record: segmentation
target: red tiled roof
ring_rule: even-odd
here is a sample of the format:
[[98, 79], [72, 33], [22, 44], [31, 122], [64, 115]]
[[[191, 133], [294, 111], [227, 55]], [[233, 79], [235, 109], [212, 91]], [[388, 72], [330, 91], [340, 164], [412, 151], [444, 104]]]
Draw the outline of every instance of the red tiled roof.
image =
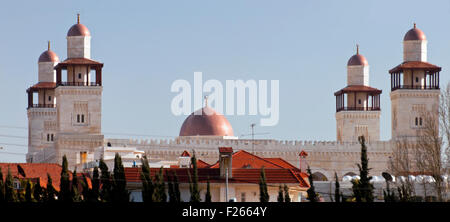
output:
[[403, 70], [408, 69], [419, 69], [437, 72], [441, 71], [441, 67], [437, 66], [427, 62], [417, 61], [411, 61], [407, 62], [404, 62], [390, 70], [389, 69], [389, 73], [396, 73], [403, 72]]
[[[282, 163], [280, 165], [276, 163], [271, 161], [270, 158], [262, 158], [243, 150], [239, 150], [232, 155], [232, 167], [233, 169], [244, 168], [252, 168], [261, 169], [259, 168], [263, 167], [266, 169], [281, 169], [286, 168], [283, 166], [286, 166], [286, 162]], [[219, 168], [219, 162], [216, 163], [210, 166], [210, 168]], [[276, 159], [278, 158], [274, 158], [272, 159]], [[293, 165], [288, 164], [291, 166]], [[278, 162], [280, 162], [279, 159]]]
[[54, 89], [56, 87], [56, 83], [54, 82], [40, 82], [30, 87], [29, 90], [35, 91], [41, 89]]
[[219, 152], [222, 153], [232, 153], [233, 151], [232, 147], [219, 147]]
[[185, 150], [181, 155], [183, 157], [190, 157], [190, 156], [189, 152]]
[[308, 153], [303, 150], [302, 150], [299, 155], [300, 156], [304, 156], [304, 157], [308, 156]]
[[26, 175], [26, 178], [31, 179], [39, 179], [40, 183], [42, 187], [47, 187], [47, 173], [51, 175], [52, 180], [52, 184], [55, 188], [55, 189], [59, 191], [60, 177], [61, 172], [62, 168], [59, 164], [51, 163], [0, 163], [1, 170], [5, 179], [8, 172], [8, 166], [12, 174], [11, 175], [15, 178], [20, 178], [18, 179], [25, 178], [18, 173], [17, 165], [20, 165], [23, 169]]
[[[30, 179], [35, 180], [40, 183], [41, 187], [46, 188], [48, 180], [47, 173], [51, 176], [52, 180], [52, 184], [55, 190], [59, 191], [61, 171], [62, 169], [61, 165], [54, 163], [0, 163], [1, 170], [3, 174], [3, 178], [6, 178], [8, 171], [8, 166], [13, 177], [13, 178], [24, 179], [22, 175], [18, 173], [18, 169], [17, 165], [21, 166], [25, 173], [26, 179]], [[92, 183], [89, 174], [83, 173], [77, 173], [77, 176], [80, 181], [83, 180], [83, 175], [86, 175], [86, 179], [89, 188], [92, 188]], [[72, 174], [69, 170], [69, 180], [72, 180]], [[81, 184], [79, 184], [79, 188], [81, 191]]]
[[342, 93], [357, 92], [365, 92], [375, 94], [381, 94], [382, 92], [383, 91], [372, 87], [371, 87], [363, 85], [350, 85], [334, 93], [335, 96], [342, 94]]
[[202, 160], [198, 159], [200, 160], [197, 160], [197, 167], [200, 168], [209, 168], [210, 164], [207, 163]]
[[103, 63], [97, 62], [97, 61], [85, 58], [69, 58], [71, 59], [67, 59], [62, 62], [58, 63], [55, 67], [55, 69], [58, 68], [62, 67], [66, 67], [68, 65], [98, 65], [103, 66]]
[[[290, 169], [265, 169], [266, 180], [268, 184], [298, 184], [301, 188], [306, 188], [310, 185], [302, 177], [303, 175]], [[229, 178], [229, 183], [244, 183], [259, 184], [261, 169], [232, 169], [232, 178]], [[224, 183], [225, 179], [220, 177], [220, 170], [216, 168], [198, 168], [198, 179], [199, 183], [206, 183], [208, 180], [212, 183]], [[165, 181], [169, 181], [167, 175], [171, 175], [175, 172], [180, 183], [189, 183], [189, 176], [188, 172], [193, 175], [193, 168], [164, 168], [163, 171]], [[141, 181], [140, 175], [141, 169], [139, 168], [125, 168], [125, 175], [127, 182], [134, 182], [140, 183]], [[150, 173], [153, 178], [160, 170], [159, 168], [151, 168]]]
[[264, 158], [264, 159], [273, 163], [286, 169], [296, 169], [296, 167], [288, 162], [281, 158]]

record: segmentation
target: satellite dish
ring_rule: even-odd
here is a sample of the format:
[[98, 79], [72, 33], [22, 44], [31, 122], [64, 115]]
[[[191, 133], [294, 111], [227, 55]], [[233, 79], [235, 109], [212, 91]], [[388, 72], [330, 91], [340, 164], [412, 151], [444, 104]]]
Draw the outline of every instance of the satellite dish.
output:
[[389, 173], [385, 172], [383, 172], [382, 175], [385, 179], [385, 180], [390, 182], [391, 180], [392, 182], [392, 177]]

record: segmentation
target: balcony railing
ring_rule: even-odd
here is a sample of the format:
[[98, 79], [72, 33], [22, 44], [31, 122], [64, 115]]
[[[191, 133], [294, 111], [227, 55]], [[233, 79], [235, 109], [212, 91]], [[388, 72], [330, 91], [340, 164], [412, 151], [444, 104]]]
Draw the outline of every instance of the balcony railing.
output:
[[64, 86], [101, 86], [95, 82], [62, 82], [57, 85]]
[[32, 104], [31, 107], [28, 108], [56, 108], [56, 104]]
[[336, 110], [337, 112], [342, 111], [379, 111], [381, 110], [380, 107], [340, 107]]
[[399, 89], [410, 89], [423, 90], [440, 89], [440, 87], [438, 85], [436, 86], [431, 85], [431, 86], [412, 85], [399, 85], [392, 87], [391, 91], [393, 91]]

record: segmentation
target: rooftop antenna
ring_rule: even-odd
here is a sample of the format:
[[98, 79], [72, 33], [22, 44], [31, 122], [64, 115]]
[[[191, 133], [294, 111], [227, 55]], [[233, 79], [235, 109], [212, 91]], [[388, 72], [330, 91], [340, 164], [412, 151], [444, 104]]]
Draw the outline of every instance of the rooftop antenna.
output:
[[[254, 128], [256, 125], [257, 124], [253, 123], [250, 125], [252, 129], [252, 154], [255, 155], [254, 146]], [[252, 163], [254, 160], [254, 156], [252, 156]]]

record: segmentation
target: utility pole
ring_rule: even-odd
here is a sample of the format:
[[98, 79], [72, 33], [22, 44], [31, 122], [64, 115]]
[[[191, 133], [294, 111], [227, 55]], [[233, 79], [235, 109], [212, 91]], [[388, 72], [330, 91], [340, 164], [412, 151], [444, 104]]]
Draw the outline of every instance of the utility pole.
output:
[[226, 192], [225, 190], [226, 194], [226, 202], [228, 202], [229, 201], [228, 196], [228, 168], [226, 168]]

